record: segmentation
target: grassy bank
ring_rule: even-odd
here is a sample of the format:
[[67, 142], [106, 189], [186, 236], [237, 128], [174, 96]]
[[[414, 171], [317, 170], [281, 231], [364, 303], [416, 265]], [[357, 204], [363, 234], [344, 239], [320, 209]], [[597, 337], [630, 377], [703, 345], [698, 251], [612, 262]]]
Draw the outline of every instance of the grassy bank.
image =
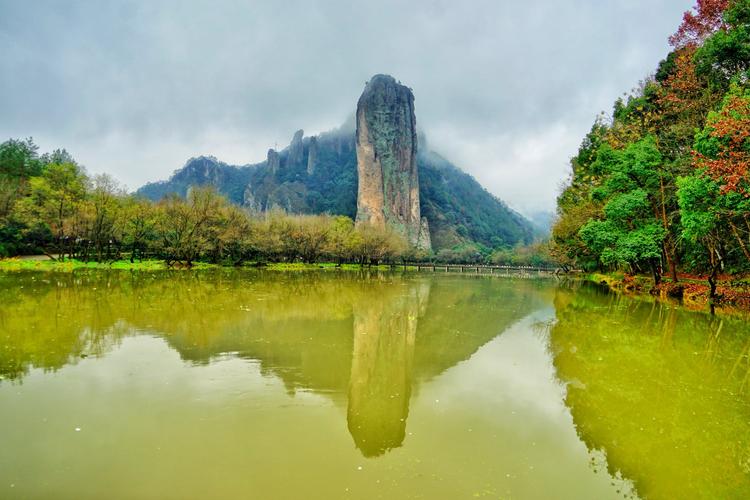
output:
[[[85, 262], [73, 259], [62, 261], [47, 259], [7, 258], [9, 259], [0, 259], [0, 271], [20, 271], [24, 270], [66, 272], [85, 269], [103, 269], [153, 271], [171, 269], [207, 269], [229, 267], [220, 265], [201, 262], [196, 262], [189, 268], [178, 265], [169, 268], [163, 260], [154, 259], [139, 261], [132, 263], [128, 260], [119, 260], [111, 262]], [[248, 263], [242, 268], [261, 268], [274, 271], [343, 270], [354, 271], [363, 269], [388, 271], [392, 268], [387, 264], [383, 264], [375, 266], [362, 266], [358, 264], [349, 264], [321, 263], [309, 264], [297, 262], [293, 263], [270, 263], [266, 264]], [[406, 270], [417, 270], [412, 267], [407, 267]], [[404, 266], [398, 266], [396, 269], [403, 270]]]
[[[151, 260], [137, 261], [132, 263], [128, 260], [119, 260], [111, 262], [96, 262], [92, 261], [88, 262], [72, 259], [67, 259], [63, 261], [59, 261], [50, 259], [43, 260], [14, 258], [0, 259], [0, 271], [19, 271], [24, 270], [65, 272], [83, 269], [108, 269], [131, 270], [164, 270], [168, 268], [163, 260]], [[201, 263], [195, 263], [191, 269], [201, 269], [217, 267], [211, 264]]]
[[[582, 275], [584, 280], [608, 286], [612, 290], [626, 294], [643, 295], [649, 295], [661, 300], [675, 301], [690, 309], [699, 310], [709, 310], [709, 285], [707, 279], [699, 276], [687, 275], [678, 276], [678, 283], [666, 278], [656, 287], [651, 277], [627, 275], [622, 273], [591, 273]], [[730, 278], [726, 277], [718, 282], [716, 306], [723, 312], [747, 314], [750, 310], [750, 278]]]

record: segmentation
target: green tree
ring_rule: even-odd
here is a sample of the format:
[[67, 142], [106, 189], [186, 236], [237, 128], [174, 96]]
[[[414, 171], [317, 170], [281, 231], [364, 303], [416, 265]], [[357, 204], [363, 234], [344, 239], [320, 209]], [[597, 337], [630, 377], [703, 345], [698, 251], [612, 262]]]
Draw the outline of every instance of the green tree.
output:
[[17, 213], [26, 223], [28, 227], [34, 227], [45, 226], [49, 228], [54, 238], [54, 249], [49, 249], [60, 253], [60, 259], [67, 252], [72, 255], [75, 236], [73, 226], [73, 221], [80, 207], [86, 196], [89, 180], [74, 161], [66, 163], [52, 163], [45, 165], [40, 175], [29, 179], [28, 195], [21, 201]]
[[602, 145], [594, 167], [603, 173], [606, 179], [602, 186], [592, 191], [592, 197], [605, 203], [602, 218], [589, 220], [578, 233], [589, 249], [599, 257], [600, 262], [606, 266], [617, 267], [627, 266], [632, 270], [650, 269], [657, 285], [661, 278], [661, 260], [666, 232], [658, 216], [658, 195], [660, 184], [658, 168], [663, 160], [651, 135], [621, 150], [612, 149], [609, 145]]
[[712, 80], [724, 86], [739, 75], [744, 74], [743, 79], [747, 78], [747, 72], [750, 68], [750, 0], [732, 0], [723, 15], [725, 29], [720, 29], [708, 38], [698, 50], [695, 57], [699, 73], [710, 76]]
[[130, 249], [130, 262], [132, 263], [137, 258], [142, 259], [147, 250], [155, 245], [157, 238], [158, 213], [156, 210], [153, 203], [148, 200], [131, 196], [124, 199], [122, 203], [122, 210], [121, 214], [123, 221], [123, 244]]
[[196, 187], [190, 189], [186, 200], [176, 196], [170, 196], [163, 199], [158, 206], [161, 212], [158, 227], [162, 240], [162, 252], [165, 260], [170, 266], [177, 262], [190, 266], [207, 250], [209, 244], [208, 233], [208, 227], [218, 215], [219, 211], [225, 204], [226, 200], [218, 194], [213, 187]]

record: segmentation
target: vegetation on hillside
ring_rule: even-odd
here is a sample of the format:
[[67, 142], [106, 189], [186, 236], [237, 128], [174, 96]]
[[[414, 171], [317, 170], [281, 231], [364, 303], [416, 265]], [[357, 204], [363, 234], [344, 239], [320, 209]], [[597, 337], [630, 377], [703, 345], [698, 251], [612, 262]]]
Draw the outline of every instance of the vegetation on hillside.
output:
[[471, 176], [462, 171], [436, 153], [427, 152], [418, 155], [420, 190], [422, 213], [429, 221], [433, 244], [437, 249], [453, 249], [467, 243], [471, 243], [493, 249], [507, 249], [519, 244], [528, 245], [534, 241], [534, 231], [530, 223], [500, 200], [488, 192]]
[[[167, 181], [147, 184], [137, 192], [155, 202], [172, 193], [185, 197], [191, 186], [212, 185], [232, 202], [261, 211], [279, 208], [291, 213], [343, 215], [354, 219], [357, 208], [357, 163], [353, 131], [343, 128], [316, 137], [316, 153], [312, 172], [307, 170], [312, 138], [304, 138], [302, 155], [290, 159], [291, 146], [279, 152], [279, 168], [269, 168], [268, 162], [242, 167], [229, 166], [212, 157], [192, 158]], [[535, 239], [534, 227], [528, 221], [486, 190], [473, 178], [436, 153], [423, 151], [417, 157], [422, 215], [428, 219], [433, 247], [454, 260], [467, 253], [465, 248], [470, 247], [486, 260], [495, 249], [510, 249], [518, 245], [530, 245]]]
[[740, 274], [750, 271], [750, 74], [750, 0], [699, 0], [693, 11], [686, 13], [677, 32], [670, 39], [673, 50], [637, 89], [615, 103], [611, 119], [599, 116], [572, 161], [572, 177], [558, 199], [558, 217], [553, 229], [551, 251], [557, 260], [582, 268], [650, 273], [657, 285], [665, 274], [677, 282], [680, 272], [708, 274], [712, 299], [716, 292], [716, 279], [721, 274]]

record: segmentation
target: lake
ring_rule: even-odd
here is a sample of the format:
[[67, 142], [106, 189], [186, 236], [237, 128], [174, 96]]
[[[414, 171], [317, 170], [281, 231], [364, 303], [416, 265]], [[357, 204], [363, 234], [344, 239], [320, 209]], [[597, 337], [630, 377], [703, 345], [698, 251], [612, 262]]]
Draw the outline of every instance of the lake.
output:
[[91, 271], [59, 274], [26, 272], [0, 274], [0, 498], [307, 498], [571, 498], [750, 498], [750, 332], [746, 321], [685, 311], [680, 306], [611, 294], [595, 286], [556, 280], [421, 273], [210, 271], [166, 272]]

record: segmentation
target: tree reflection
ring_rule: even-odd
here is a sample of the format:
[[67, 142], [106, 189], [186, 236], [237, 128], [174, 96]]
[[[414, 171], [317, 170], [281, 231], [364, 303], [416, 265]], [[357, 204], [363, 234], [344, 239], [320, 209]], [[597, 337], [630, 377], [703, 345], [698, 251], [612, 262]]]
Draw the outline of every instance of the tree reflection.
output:
[[550, 344], [558, 377], [568, 384], [565, 402], [571, 411], [578, 434], [591, 450], [604, 450], [610, 474], [620, 473], [633, 481], [640, 495], [647, 498], [750, 498], [750, 429], [747, 425], [750, 403], [746, 386], [748, 356], [747, 323], [738, 319], [711, 317], [705, 314], [692, 313], [671, 304], [631, 299], [585, 286], [558, 290], [555, 300], [557, 320], [550, 333]]

